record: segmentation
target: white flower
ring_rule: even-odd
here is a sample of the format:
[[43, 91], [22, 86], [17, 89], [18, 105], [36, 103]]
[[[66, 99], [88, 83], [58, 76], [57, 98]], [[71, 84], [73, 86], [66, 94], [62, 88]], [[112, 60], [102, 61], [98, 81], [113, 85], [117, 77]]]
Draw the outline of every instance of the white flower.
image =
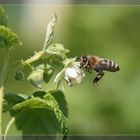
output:
[[69, 59], [65, 60], [64, 65], [65, 63], [65, 68], [59, 73], [58, 74], [55, 79], [55, 82], [59, 81], [63, 78], [64, 78], [69, 86], [73, 86], [74, 85], [79, 84], [81, 83], [84, 76], [85, 76], [84, 72], [80, 69], [79, 64], [79, 62], [74, 61], [77, 59], [75, 58], [73, 59]]
[[65, 76], [64, 77], [70, 87], [71, 86], [76, 84], [80, 84], [82, 82], [82, 78], [85, 76], [82, 70], [75, 66], [73, 67], [69, 67], [65, 69]]

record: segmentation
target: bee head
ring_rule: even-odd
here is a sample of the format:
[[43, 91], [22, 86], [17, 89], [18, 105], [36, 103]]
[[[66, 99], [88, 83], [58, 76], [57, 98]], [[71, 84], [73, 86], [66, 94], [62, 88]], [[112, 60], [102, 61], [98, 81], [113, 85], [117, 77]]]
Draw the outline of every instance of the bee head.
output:
[[85, 67], [87, 66], [88, 62], [87, 56], [81, 56], [80, 59], [80, 68]]

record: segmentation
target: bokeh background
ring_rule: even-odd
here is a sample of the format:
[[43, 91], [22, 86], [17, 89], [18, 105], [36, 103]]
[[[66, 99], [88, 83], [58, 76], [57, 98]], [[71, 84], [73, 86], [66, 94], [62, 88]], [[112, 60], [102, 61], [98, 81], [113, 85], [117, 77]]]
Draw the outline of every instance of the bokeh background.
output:
[[[11, 55], [11, 61], [29, 58], [34, 52], [40, 50], [42, 48], [44, 40], [46, 26], [48, 22], [52, 17], [55, 11], [58, 17], [58, 21], [55, 30], [54, 42], [64, 44], [65, 48], [70, 49], [69, 57], [82, 56], [80, 55], [88, 54], [95, 55], [111, 59], [118, 63], [121, 69], [119, 72], [113, 73], [106, 72], [104, 77], [100, 82], [98, 86], [93, 86], [92, 82], [93, 78], [96, 74], [95, 72], [91, 74], [86, 73], [83, 83], [74, 87], [68, 87], [65, 82], [63, 83], [65, 87], [65, 95], [68, 103], [69, 111], [70, 134], [92, 135], [111, 134], [140, 134], [140, 67], [140, 6], [109, 6], [105, 5], [101, 6], [93, 5], [82, 6], [78, 5], [33, 5], [11, 6], [5, 5], [4, 8], [6, 9], [8, 17], [8, 25], [19, 35], [22, 42], [23, 42], [23, 46], [12, 50]], [[30, 96], [36, 89], [28, 83], [24, 81], [18, 82], [11, 76], [7, 85], [7, 91], [11, 91], [19, 93], [23, 93]], [[15, 129], [17, 128], [13, 125], [8, 134], [17, 135], [21, 133]], [[9, 114], [5, 113], [3, 116], [3, 124], [6, 125], [10, 118]], [[43, 89], [52, 89], [55, 85], [44, 85]], [[0, 56], [2, 61], [3, 54], [1, 52]], [[2, 68], [2, 62], [1, 60], [0, 65]]]

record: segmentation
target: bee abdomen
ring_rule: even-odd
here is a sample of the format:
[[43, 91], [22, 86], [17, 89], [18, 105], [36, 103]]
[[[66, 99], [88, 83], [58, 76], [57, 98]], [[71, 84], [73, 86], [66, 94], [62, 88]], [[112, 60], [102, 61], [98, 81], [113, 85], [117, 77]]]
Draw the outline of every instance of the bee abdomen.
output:
[[118, 64], [111, 60], [105, 59], [101, 62], [103, 66], [103, 70], [106, 70], [111, 72], [115, 72], [120, 70], [119, 66], [118, 65]]

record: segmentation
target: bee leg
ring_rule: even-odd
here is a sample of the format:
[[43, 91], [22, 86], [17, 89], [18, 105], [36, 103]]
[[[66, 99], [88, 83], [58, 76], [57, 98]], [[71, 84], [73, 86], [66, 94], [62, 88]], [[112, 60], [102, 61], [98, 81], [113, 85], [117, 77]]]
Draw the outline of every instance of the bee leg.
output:
[[92, 69], [93, 70], [91, 66], [89, 69], [89, 73], [92, 73]]
[[86, 72], [92, 73], [91, 72], [93, 71], [88, 67], [86, 67]]
[[92, 73], [92, 70], [89, 70], [89, 73]]
[[99, 72], [95, 78], [94, 77], [93, 84], [97, 84], [100, 79], [101, 81], [102, 76], [103, 78], [104, 73], [102, 72], [100, 72], [100, 74]]
[[88, 69], [88, 72], [91, 73], [92, 73], [92, 69]]
[[88, 66], [87, 68], [89, 73], [92, 73], [92, 67]]

